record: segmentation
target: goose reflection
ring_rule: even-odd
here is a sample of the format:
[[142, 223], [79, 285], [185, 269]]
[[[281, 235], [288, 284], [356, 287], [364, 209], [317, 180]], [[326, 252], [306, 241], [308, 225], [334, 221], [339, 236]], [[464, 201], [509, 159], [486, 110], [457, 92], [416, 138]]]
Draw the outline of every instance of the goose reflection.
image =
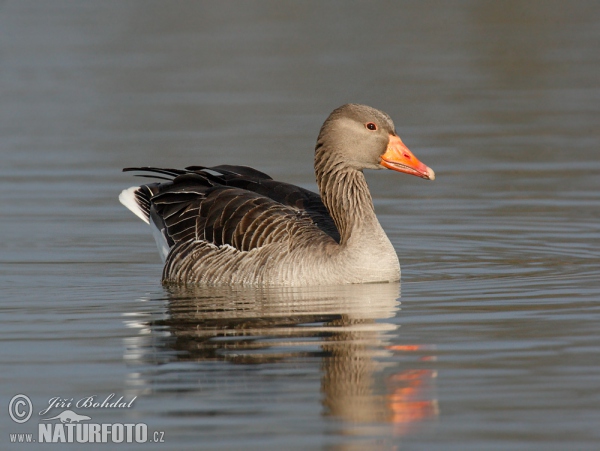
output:
[[262, 364], [303, 361], [320, 366], [323, 415], [352, 424], [392, 423], [397, 434], [404, 435], [425, 420], [437, 416], [437, 400], [433, 399], [435, 371], [426, 369], [403, 369], [399, 362], [414, 351], [424, 351], [422, 346], [392, 345], [393, 332], [399, 327], [392, 322], [399, 309], [399, 283], [308, 288], [259, 288], [167, 287], [168, 307], [166, 318], [138, 324], [150, 333], [141, 334], [137, 343], [128, 343], [127, 359], [149, 363], [225, 361], [236, 364]]

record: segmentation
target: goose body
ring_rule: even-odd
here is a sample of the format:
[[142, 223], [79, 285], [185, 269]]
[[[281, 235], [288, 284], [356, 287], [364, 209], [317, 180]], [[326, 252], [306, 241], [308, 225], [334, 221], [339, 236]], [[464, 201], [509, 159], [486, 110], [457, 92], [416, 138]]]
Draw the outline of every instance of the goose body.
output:
[[362, 105], [348, 104], [333, 111], [321, 128], [315, 151], [315, 172], [321, 196], [303, 188], [274, 180], [266, 174], [248, 167], [224, 165], [211, 167], [192, 166], [182, 170], [147, 167], [123, 169], [126, 171], [140, 171], [164, 181], [128, 188], [121, 193], [118, 200], [152, 227], [164, 263], [162, 283], [219, 285], [275, 285], [290, 286], [390, 282], [400, 280], [400, 265], [394, 248], [377, 220], [363, 170], [387, 168], [433, 180], [435, 176], [432, 170], [418, 161], [400, 140], [388, 115], [373, 108]]

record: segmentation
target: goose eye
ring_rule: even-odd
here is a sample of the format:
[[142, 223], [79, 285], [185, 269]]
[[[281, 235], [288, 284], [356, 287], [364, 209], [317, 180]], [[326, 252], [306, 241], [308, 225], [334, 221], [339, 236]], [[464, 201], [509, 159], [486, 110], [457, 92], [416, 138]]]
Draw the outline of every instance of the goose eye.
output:
[[377, 130], [377, 126], [376, 124], [372, 122], [369, 122], [365, 124], [365, 125], [367, 129], [373, 131]]

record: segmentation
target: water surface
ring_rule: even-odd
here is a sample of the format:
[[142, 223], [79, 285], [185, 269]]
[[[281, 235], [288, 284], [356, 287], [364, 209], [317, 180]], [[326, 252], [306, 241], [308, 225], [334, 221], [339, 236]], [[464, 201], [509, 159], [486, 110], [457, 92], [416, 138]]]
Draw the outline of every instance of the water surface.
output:
[[[600, 55], [600, 8], [597, 2], [520, 1], [492, 2], [246, 2], [239, 4], [200, 2], [45, 2], [9, 1], [0, 2], [0, 177], [1, 239], [0, 243], [2, 406], [0, 448], [27, 449], [29, 445], [9, 443], [9, 433], [37, 431], [41, 410], [51, 397], [122, 396], [135, 400], [132, 409], [74, 409], [100, 423], [146, 423], [150, 431], [164, 431], [164, 445], [88, 444], [87, 448], [240, 449], [524, 449], [598, 449], [600, 416], [599, 309], [600, 281]], [[367, 173], [378, 215], [402, 261], [402, 284], [300, 289], [167, 289], [160, 285], [161, 264], [148, 228], [116, 202], [119, 191], [137, 182], [121, 167], [245, 164], [313, 190], [312, 151], [320, 125], [332, 109], [346, 102], [367, 103], [390, 113], [406, 145], [438, 175], [434, 183], [382, 170]], [[15, 424], [5, 409], [14, 394], [29, 395], [36, 409], [29, 423]]]

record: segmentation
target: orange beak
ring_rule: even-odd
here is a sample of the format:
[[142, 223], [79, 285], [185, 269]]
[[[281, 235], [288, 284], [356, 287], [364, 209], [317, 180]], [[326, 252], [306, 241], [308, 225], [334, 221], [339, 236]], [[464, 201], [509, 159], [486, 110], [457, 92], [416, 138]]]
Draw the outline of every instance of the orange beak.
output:
[[390, 134], [388, 145], [386, 151], [381, 157], [380, 164], [386, 168], [396, 171], [414, 175], [425, 179], [434, 180], [436, 175], [433, 170], [419, 161], [405, 145], [397, 135]]

